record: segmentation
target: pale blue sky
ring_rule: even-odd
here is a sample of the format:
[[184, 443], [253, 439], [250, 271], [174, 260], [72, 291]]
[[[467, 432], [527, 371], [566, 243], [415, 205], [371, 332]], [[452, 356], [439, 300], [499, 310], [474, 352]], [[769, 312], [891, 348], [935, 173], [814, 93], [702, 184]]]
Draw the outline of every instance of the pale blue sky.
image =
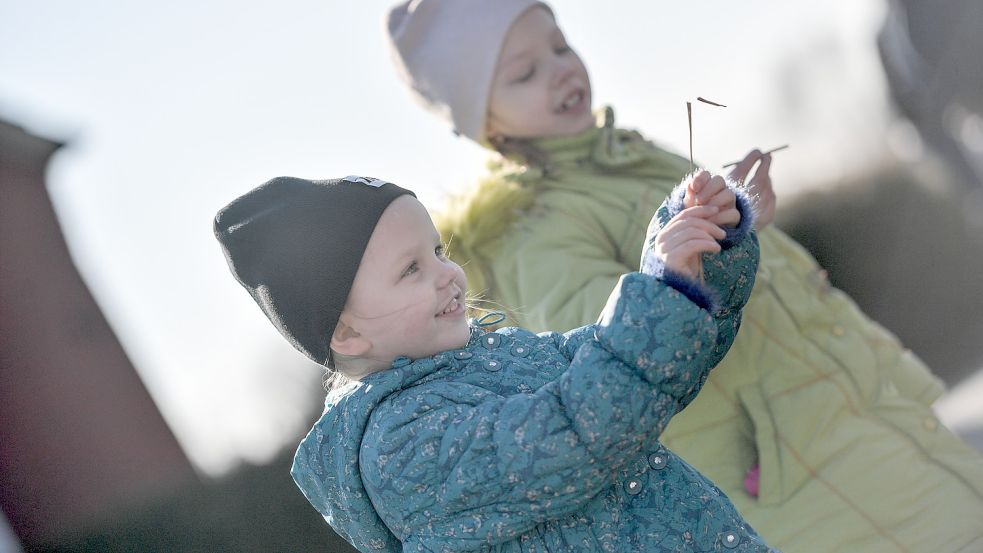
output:
[[[446, 126], [416, 105], [391, 68], [382, 24], [389, 1], [174, 1], [166, 3], [108, 1], [0, 0], [0, 116], [68, 145], [53, 159], [48, 185], [75, 260], [156, 401], [195, 464], [205, 473], [219, 474], [240, 459], [262, 461], [309, 423], [299, 418], [321, 375], [287, 346], [229, 274], [210, 229], [214, 212], [238, 195], [278, 174], [317, 178], [366, 173], [411, 187], [429, 204], [482, 174], [485, 151], [453, 135]], [[677, 2], [616, 0], [608, 1], [558, 0], [552, 3], [568, 39], [586, 61], [594, 86], [596, 105], [615, 104], [619, 120], [682, 152], [687, 144], [685, 102], [701, 95], [730, 105], [726, 110], [695, 106], [695, 155], [711, 167], [736, 159], [752, 147], [793, 146], [776, 156], [774, 172], [780, 194], [827, 180], [886, 154], [883, 79], [873, 48], [873, 35], [884, 9], [882, 0], [834, 0], [808, 3], [771, 0]]]

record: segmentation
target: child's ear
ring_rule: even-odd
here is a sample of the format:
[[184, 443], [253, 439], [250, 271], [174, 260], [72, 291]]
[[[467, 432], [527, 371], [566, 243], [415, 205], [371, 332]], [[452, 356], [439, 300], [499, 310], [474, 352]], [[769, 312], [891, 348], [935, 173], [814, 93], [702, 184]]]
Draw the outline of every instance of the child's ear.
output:
[[368, 338], [364, 337], [353, 327], [346, 320], [345, 314], [343, 313], [332, 335], [330, 345], [331, 349], [340, 354], [353, 357], [362, 357], [368, 352], [371, 347], [371, 343]]

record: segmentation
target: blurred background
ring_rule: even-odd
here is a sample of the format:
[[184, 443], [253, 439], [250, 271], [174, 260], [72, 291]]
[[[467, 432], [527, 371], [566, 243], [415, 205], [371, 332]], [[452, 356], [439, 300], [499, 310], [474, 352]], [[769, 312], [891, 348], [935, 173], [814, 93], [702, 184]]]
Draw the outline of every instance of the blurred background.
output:
[[[288, 474], [293, 448], [321, 410], [323, 373], [290, 348], [231, 277], [210, 228], [215, 212], [240, 194], [277, 175], [324, 178], [363, 173], [413, 188], [429, 207], [483, 174], [488, 154], [415, 105], [390, 64], [383, 22], [390, 1], [167, 2], [0, 0], [0, 507], [0, 551], [348, 551], [295, 488]], [[729, 105], [726, 109], [694, 104], [694, 156], [711, 169], [740, 158], [751, 148], [791, 147], [774, 155], [773, 174], [780, 201], [778, 224], [811, 250], [836, 284], [929, 363], [951, 390], [936, 406], [943, 421], [983, 450], [983, 61], [983, 4], [977, 0], [698, 1], [694, 2], [608, 1], [553, 0], [557, 19], [590, 71], [596, 107], [614, 105], [619, 125], [633, 127], [684, 156], [689, 146], [685, 103], [701, 96]]]

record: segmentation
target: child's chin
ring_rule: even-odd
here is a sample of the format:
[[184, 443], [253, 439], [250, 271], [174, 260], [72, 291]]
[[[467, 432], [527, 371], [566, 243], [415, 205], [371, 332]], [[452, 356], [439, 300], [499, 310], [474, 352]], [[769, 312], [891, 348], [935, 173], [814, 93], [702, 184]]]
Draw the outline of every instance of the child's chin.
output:
[[454, 338], [448, 349], [459, 349], [466, 346], [470, 338], [470, 328], [465, 320], [464, 323], [461, 327], [455, 329]]
[[577, 121], [575, 127], [578, 129], [574, 132], [578, 133], [586, 131], [596, 125], [596, 121], [594, 116], [588, 105], [588, 107], [585, 112]]

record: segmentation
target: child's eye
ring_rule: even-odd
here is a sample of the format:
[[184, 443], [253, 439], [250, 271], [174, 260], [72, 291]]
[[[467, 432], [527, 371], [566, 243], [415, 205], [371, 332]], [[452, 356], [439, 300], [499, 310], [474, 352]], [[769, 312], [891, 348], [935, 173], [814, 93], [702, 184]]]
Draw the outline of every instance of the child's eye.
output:
[[419, 270], [417, 262], [413, 261], [401, 274], [401, 278], [406, 277], [415, 273]]
[[533, 64], [528, 71], [516, 79], [513, 83], [523, 83], [528, 81], [534, 76], [536, 67]]
[[571, 51], [571, 49], [567, 44], [563, 44], [559, 46], [557, 46], [554, 50], [554, 52], [558, 55], [562, 55], [567, 53]]
[[440, 244], [435, 247], [435, 248], [434, 252], [437, 257], [442, 259], [446, 257], [446, 245], [444, 244]]

